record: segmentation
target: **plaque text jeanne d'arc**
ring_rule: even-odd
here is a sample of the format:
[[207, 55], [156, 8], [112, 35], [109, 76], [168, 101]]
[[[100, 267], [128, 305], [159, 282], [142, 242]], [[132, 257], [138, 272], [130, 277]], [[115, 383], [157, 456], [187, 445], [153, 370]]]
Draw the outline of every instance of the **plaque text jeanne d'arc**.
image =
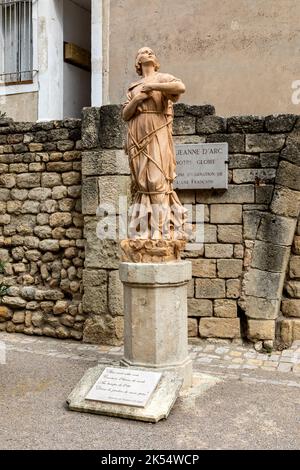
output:
[[174, 182], [174, 189], [205, 189], [218, 188], [227, 189], [228, 183], [228, 143], [222, 143], [181, 144], [175, 145], [177, 166], [176, 169], [177, 176]]

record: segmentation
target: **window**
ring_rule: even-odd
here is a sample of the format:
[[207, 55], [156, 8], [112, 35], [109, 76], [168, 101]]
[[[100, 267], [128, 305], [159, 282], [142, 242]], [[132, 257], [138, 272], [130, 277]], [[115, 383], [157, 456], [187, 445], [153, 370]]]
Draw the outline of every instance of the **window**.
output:
[[27, 83], [32, 81], [33, 77], [33, 69], [32, 24], [32, 0], [0, 0], [0, 68], [0, 82], [7, 84]]

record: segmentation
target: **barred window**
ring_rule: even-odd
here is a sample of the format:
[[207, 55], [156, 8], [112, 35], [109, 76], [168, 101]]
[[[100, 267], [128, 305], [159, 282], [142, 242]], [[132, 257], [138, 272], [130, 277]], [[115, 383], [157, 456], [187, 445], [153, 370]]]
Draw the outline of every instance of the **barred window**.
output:
[[31, 82], [33, 77], [32, 65], [33, 61], [32, 32], [32, 0], [0, 0], [0, 39], [1, 43], [0, 58], [0, 82], [12, 84], [23, 82]]

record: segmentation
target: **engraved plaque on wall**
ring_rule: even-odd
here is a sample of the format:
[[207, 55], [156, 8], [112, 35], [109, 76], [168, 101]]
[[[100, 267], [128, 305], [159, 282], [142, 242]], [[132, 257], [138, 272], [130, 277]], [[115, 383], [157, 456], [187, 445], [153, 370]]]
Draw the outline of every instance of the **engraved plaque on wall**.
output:
[[212, 189], [214, 188], [227, 189], [228, 185], [228, 144], [224, 142], [220, 143], [183, 144], [175, 144], [177, 166], [176, 171], [177, 176], [174, 182], [174, 189]]

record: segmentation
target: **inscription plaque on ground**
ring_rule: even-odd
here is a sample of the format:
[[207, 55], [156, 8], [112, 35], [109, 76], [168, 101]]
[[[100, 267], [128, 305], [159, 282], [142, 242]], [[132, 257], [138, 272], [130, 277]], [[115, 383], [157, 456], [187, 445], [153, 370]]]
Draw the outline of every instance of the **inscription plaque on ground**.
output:
[[129, 368], [113, 368], [107, 367], [85, 397], [85, 399], [141, 407], [145, 407], [151, 395], [155, 389], [160, 379], [162, 374], [157, 372], [151, 372]]
[[227, 189], [228, 185], [228, 143], [222, 143], [181, 144], [175, 145], [177, 166], [176, 169], [177, 176], [174, 182], [174, 188], [179, 189], [207, 189], [218, 188]]

